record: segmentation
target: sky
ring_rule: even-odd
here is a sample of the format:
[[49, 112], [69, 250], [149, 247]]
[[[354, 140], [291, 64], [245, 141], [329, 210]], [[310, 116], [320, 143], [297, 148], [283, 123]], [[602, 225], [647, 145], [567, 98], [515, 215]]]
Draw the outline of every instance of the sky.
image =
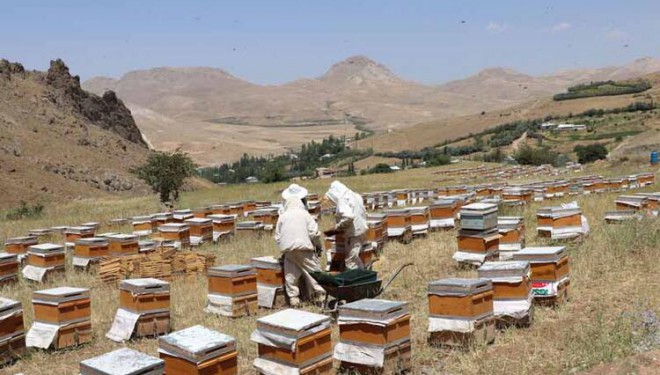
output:
[[660, 44], [656, 38], [660, 33], [660, 0], [517, 0], [435, 0], [431, 1], [345, 0], [307, 1], [281, 0], [253, 1], [89, 0], [0, 0], [0, 58], [21, 62], [29, 69], [46, 70], [51, 59], [62, 58], [73, 72], [84, 80], [96, 76], [120, 77], [128, 71], [164, 66], [204, 66], [221, 68], [242, 79], [261, 84], [279, 84], [300, 78], [320, 76], [333, 64], [353, 55], [365, 55], [383, 64], [403, 78], [429, 84], [436, 84], [466, 77], [488, 67], [506, 67], [530, 74], [549, 74], [559, 70], [620, 65], [645, 56], [660, 57]]

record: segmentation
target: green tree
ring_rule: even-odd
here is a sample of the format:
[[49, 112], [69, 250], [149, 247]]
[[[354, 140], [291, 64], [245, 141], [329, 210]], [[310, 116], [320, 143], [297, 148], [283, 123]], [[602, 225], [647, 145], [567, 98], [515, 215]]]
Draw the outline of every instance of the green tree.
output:
[[577, 145], [574, 149], [578, 157], [578, 161], [583, 164], [589, 163], [597, 160], [606, 159], [608, 152], [606, 148], [603, 144], [592, 144], [587, 146], [581, 145]]
[[186, 179], [194, 175], [196, 166], [192, 160], [187, 154], [178, 150], [174, 152], [157, 152], [150, 154], [145, 164], [131, 170], [135, 175], [150, 185], [154, 192], [159, 194], [160, 200], [163, 203], [171, 200], [178, 201], [180, 191]]

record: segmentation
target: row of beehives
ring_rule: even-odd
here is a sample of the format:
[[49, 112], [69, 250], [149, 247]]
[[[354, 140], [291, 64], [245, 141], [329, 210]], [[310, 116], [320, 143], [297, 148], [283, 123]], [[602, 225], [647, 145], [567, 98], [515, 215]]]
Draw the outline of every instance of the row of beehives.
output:
[[524, 175], [530, 175], [557, 174], [558, 170], [550, 165], [534, 166], [506, 166], [488, 167], [482, 164], [482, 166], [470, 168], [461, 168], [441, 170], [433, 172], [433, 174], [451, 177], [462, 176], [470, 177], [477, 176], [488, 178], [495, 178], [499, 177], [503, 178]]
[[618, 223], [633, 219], [641, 219], [646, 216], [657, 217], [660, 206], [660, 192], [653, 192], [649, 193], [638, 193], [631, 195], [623, 195], [616, 197], [615, 202], [616, 210], [606, 212], [605, 217], [605, 221], [608, 223]]

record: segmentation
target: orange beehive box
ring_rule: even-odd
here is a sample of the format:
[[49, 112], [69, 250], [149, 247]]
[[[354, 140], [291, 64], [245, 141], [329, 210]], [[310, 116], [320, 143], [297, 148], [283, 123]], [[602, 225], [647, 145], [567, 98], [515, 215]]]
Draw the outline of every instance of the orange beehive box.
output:
[[550, 246], [546, 247], [528, 247], [513, 254], [513, 260], [529, 261], [531, 263], [532, 281], [548, 281], [557, 282], [570, 275], [569, 262], [568, 255], [566, 254], [564, 246]]
[[254, 267], [246, 265], [226, 265], [222, 266], [209, 267], [208, 274], [209, 293], [230, 296], [238, 296], [252, 294], [256, 294], [257, 276]]
[[191, 237], [199, 237], [206, 241], [212, 240], [213, 236], [213, 221], [209, 218], [204, 218], [197, 217], [188, 219], [184, 222], [189, 226]]
[[283, 266], [280, 261], [280, 260], [272, 256], [252, 258], [250, 261], [250, 265], [256, 269], [256, 279], [258, 284], [277, 287], [281, 287], [284, 286], [284, 277]]
[[502, 262], [485, 262], [478, 270], [478, 274], [479, 278], [483, 278], [490, 279], [493, 285], [494, 301], [520, 300], [524, 300], [528, 299], [532, 290], [531, 277], [531, 270], [529, 262], [525, 261], [506, 261]]
[[37, 291], [33, 293], [34, 320], [42, 323], [55, 324], [59, 325], [82, 321], [90, 319], [91, 313], [91, 301], [89, 293], [89, 289], [82, 288], [62, 287]]
[[158, 213], [151, 215], [150, 216], [151, 220], [151, 224], [153, 228], [157, 228], [158, 226], [173, 222], [174, 222], [173, 214], [170, 212], [161, 212], [163, 213]]
[[261, 222], [266, 230], [270, 230], [274, 229], [279, 217], [278, 208], [265, 208], [257, 210], [251, 212], [252, 217], [256, 221]]
[[[299, 368], [303, 368], [321, 361], [331, 356], [332, 352], [331, 327], [330, 317], [295, 309], [288, 309], [270, 315], [257, 320], [257, 328], [250, 338], [258, 344], [258, 355], [260, 359], [270, 360]], [[289, 347], [272, 346], [272, 342], [266, 338], [273, 334], [288, 337], [295, 340], [295, 346]]]
[[40, 244], [29, 247], [28, 254], [28, 265], [45, 268], [55, 267], [64, 268], [65, 264], [65, 251], [63, 246], [55, 244], [45, 243], [47, 244]]
[[173, 218], [173, 223], [182, 223], [186, 220], [194, 217], [192, 210], [188, 209], [183, 209], [179, 210], [176, 210], [172, 212]]
[[[161, 359], [127, 348], [123, 348], [89, 359], [80, 362], [80, 375], [106, 375], [110, 374], [117, 375], [164, 375], [165, 362]], [[175, 375], [176, 373], [168, 371], [168, 375]], [[216, 373], [207, 373], [211, 375]]]
[[233, 202], [227, 204], [229, 209], [228, 215], [229, 214], [239, 216], [244, 216], [244, 205], [241, 203]]
[[339, 309], [338, 323], [340, 330], [340, 342], [345, 343], [385, 346], [410, 339], [410, 316], [407, 302], [402, 302], [374, 299], [365, 299], [343, 305]]
[[161, 312], [170, 310], [170, 292], [169, 283], [158, 279], [148, 278], [143, 278], [139, 279], [131, 279], [123, 280], [120, 285], [120, 307], [131, 312], [140, 314], [147, 313]]
[[234, 337], [197, 325], [158, 338], [160, 358], [165, 361], [165, 370], [168, 375], [234, 375], [238, 373], [238, 354]]
[[210, 215], [214, 214], [213, 208], [209, 207], [200, 207], [192, 210], [193, 216], [196, 218], [205, 218]]
[[18, 272], [19, 266], [18, 255], [9, 253], [0, 253], [0, 282], [10, 279], [16, 279]]
[[24, 334], [23, 308], [20, 302], [6, 298], [0, 297], [0, 348], [2, 345], [1, 343], [12, 337], [19, 335]]
[[149, 216], [138, 216], [132, 218], [132, 228], [134, 234], [145, 235], [151, 234], [151, 233], [156, 226], [156, 221], [153, 217]]
[[159, 236], [165, 239], [170, 240], [176, 241], [180, 243], [182, 247], [186, 247], [190, 245], [190, 229], [188, 225], [181, 222], [176, 222], [163, 225], [158, 228]]
[[217, 204], [219, 205], [214, 205], [210, 206], [212, 213], [212, 215], [227, 215], [231, 212], [228, 206], [223, 204]]
[[63, 325], [59, 328], [55, 344], [55, 349], [63, 349], [84, 344], [92, 341], [92, 326], [91, 322], [88, 318], [87, 320]]
[[623, 195], [616, 198], [615, 203], [617, 210], [644, 210], [648, 208], [648, 203], [649, 201], [647, 197], [640, 195]]
[[429, 312], [430, 316], [454, 318], [465, 318], [476, 319], [493, 314], [493, 293], [492, 282], [487, 279], [471, 279], [449, 278], [430, 282], [428, 286]]
[[139, 244], [138, 238], [134, 235], [124, 234], [118, 234], [116, 235], [112, 235], [107, 237], [108, 244], [108, 248], [110, 255], [117, 256], [138, 254], [140, 249]]
[[81, 238], [75, 242], [74, 251], [74, 256], [88, 258], [95, 258], [107, 256], [109, 255], [109, 244], [106, 238], [94, 237], [89, 238]]
[[29, 247], [33, 246], [38, 244], [38, 238], [34, 236], [28, 236], [24, 237], [20, 237], [10, 238], [6, 239], [4, 243], [6, 253], [17, 254], [23, 254], [27, 253]]
[[249, 200], [247, 201], [238, 202], [243, 205], [243, 213], [246, 214], [256, 210], [257, 208], [257, 206], [256, 201]]
[[235, 216], [231, 215], [218, 214], [214, 214], [207, 217], [212, 220], [213, 226], [213, 232], [220, 233], [234, 233], [235, 229]]
[[95, 227], [80, 226], [75, 227], [68, 227], [64, 233], [65, 237], [65, 241], [69, 243], [74, 243], [78, 240], [82, 238], [89, 238], [94, 237], [95, 231]]
[[441, 199], [437, 200], [430, 204], [430, 215], [431, 219], [452, 219], [456, 217], [459, 211], [459, 207], [456, 200], [450, 199]]
[[149, 337], [157, 337], [169, 333], [171, 328], [170, 314], [169, 310], [164, 312], [144, 313], [139, 315], [132, 337], [140, 338]]
[[575, 227], [581, 226], [581, 210], [578, 208], [547, 207], [545, 207], [538, 209], [537, 214], [538, 227], [550, 227], [554, 228]]
[[496, 252], [499, 248], [499, 242], [500, 236], [497, 229], [493, 229], [488, 231], [482, 231], [466, 230], [460, 229], [457, 236], [458, 244], [458, 250], [463, 252], [476, 253], [491, 253]]

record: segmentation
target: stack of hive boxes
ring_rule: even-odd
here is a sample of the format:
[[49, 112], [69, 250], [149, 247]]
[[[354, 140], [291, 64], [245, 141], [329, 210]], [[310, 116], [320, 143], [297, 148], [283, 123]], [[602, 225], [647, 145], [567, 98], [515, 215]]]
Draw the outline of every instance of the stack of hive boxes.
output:
[[430, 221], [429, 206], [424, 206], [420, 207], [414, 207], [408, 208], [411, 216], [411, 228], [413, 235], [427, 235], [430, 227]]
[[275, 229], [275, 226], [279, 217], [278, 208], [276, 207], [270, 207], [266, 208], [262, 208], [251, 212], [251, 215], [255, 221], [261, 222], [264, 226], [264, 230], [270, 231]]
[[371, 242], [373, 248], [379, 253], [383, 250], [388, 237], [387, 232], [387, 223], [385, 215], [381, 214], [368, 214], [367, 219], [368, 230], [366, 236], [366, 241]]
[[213, 226], [213, 241], [217, 242], [220, 238], [224, 238], [234, 234], [235, 230], [235, 216], [231, 215], [221, 214], [214, 214], [207, 217], [212, 220]]
[[523, 205], [528, 203], [533, 200], [533, 191], [527, 188], [521, 187], [510, 187], [506, 188], [503, 188], [501, 195], [502, 201], [504, 204], [511, 205]]
[[175, 222], [162, 225], [158, 227], [159, 236], [164, 239], [169, 240], [174, 240], [175, 245], [178, 249], [190, 247], [190, 229], [188, 225], [182, 222]]
[[65, 273], [65, 251], [63, 246], [49, 243], [30, 246], [28, 253], [27, 265], [22, 269], [23, 278], [34, 281], [41, 282], [57, 273]]
[[189, 226], [189, 237], [190, 245], [194, 246], [198, 246], [204, 243], [212, 242], [213, 238], [213, 221], [209, 218], [196, 217], [185, 220], [185, 224]]
[[482, 203], [476, 203], [462, 206], [460, 212], [461, 222], [461, 228], [458, 233], [458, 250], [453, 254], [453, 259], [460, 264], [476, 265], [480, 265], [487, 260], [494, 260], [498, 255], [500, 237], [497, 226], [498, 222], [497, 216], [498, 212], [498, 208], [496, 204]]
[[115, 234], [107, 237], [109, 254], [111, 256], [118, 256], [135, 255], [140, 252], [140, 246], [137, 235], [125, 234]]
[[72, 263], [74, 267], [78, 267], [86, 269], [91, 264], [97, 264], [102, 258], [107, 256], [110, 254], [109, 249], [109, 243], [107, 238], [95, 237], [89, 238], [82, 238], [76, 241], [75, 243]]
[[18, 258], [21, 263], [27, 258], [27, 253], [30, 246], [37, 245], [39, 240], [37, 236], [30, 235], [30, 236], [10, 238], [6, 239], [4, 243], [6, 253], [15, 254], [19, 257]]
[[343, 305], [339, 309], [338, 321], [340, 333], [340, 342], [334, 347], [334, 358], [340, 362], [340, 368], [347, 373], [370, 374], [374, 373], [397, 374], [411, 370], [410, 315], [407, 302], [402, 302], [373, 299], [365, 299]]
[[494, 339], [494, 333], [495, 321], [493, 315], [493, 292], [491, 280], [485, 279], [471, 279], [449, 278], [430, 282], [428, 286], [430, 342], [435, 345], [458, 346], [464, 346], [472, 342], [479, 343], [491, 343]]
[[156, 221], [153, 217], [149, 216], [137, 216], [132, 218], [132, 227], [134, 235], [142, 237], [151, 235], [156, 225], [155, 226]]
[[554, 240], [561, 239], [568, 239], [578, 237], [585, 234], [586, 230], [583, 226], [582, 212], [575, 202], [561, 206], [539, 208], [537, 212], [537, 234], [542, 237], [548, 237]]
[[390, 209], [383, 212], [386, 216], [388, 239], [397, 239], [405, 243], [409, 243], [412, 239], [412, 224], [410, 211], [407, 209]]
[[545, 305], [551, 305], [558, 306], [568, 301], [570, 281], [569, 259], [564, 246], [551, 246], [549, 247], [528, 247], [514, 254], [513, 259], [517, 261], [528, 261], [531, 265], [531, 274], [532, 286], [535, 302]]
[[159, 357], [165, 361], [165, 372], [169, 375], [235, 375], [238, 371], [238, 354], [235, 339], [232, 337], [199, 325], [196, 325], [159, 338], [158, 342], [159, 346]]
[[313, 374], [317, 375], [334, 374], [332, 354], [331, 325], [330, 317], [295, 309], [287, 309], [262, 318], [257, 320], [257, 326], [250, 339], [258, 344], [258, 357], [254, 360], [253, 365], [260, 374], [269, 375], [294, 374]]
[[158, 279], [148, 278], [132, 279], [123, 280], [120, 285], [120, 303], [112, 326], [106, 337], [118, 342], [125, 341], [133, 337], [155, 337], [166, 334], [170, 331], [170, 290], [169, 283]]
[[513, 252], [520, 250], [524, 247], [525, 241], [525, 229], [523, 217], [504, 216], [500, 216], [497, 221], [498, 231], [500, 235], [499, 244], [499, 260], [510, 260]]
[[250, 265], [256, 269], [257, 279], [257, 283], [258, 303], [259, 307], [270, 308], [278, 308], [282, 307], [286, 304], [284, 286], [284, 277], [283, 266], [278, 259], [272, 256], [251, 258]]
[[257, 278], [256, 271], [253, 267], [245, 265], [225, 265], [221, 266], [211, 267], [208, 271], [208, 300], [206, 311], [224, 316], [237, 317], [256, 314], [258, 306]]
[[26, 343], [28, 347], [35, 347], [45, 349], [52, 347], [57, 350], [79, 345], [92, 341], [91, 304], [89, 289], [68, 287], [60, 287], [52, 289], [37, 291], [33, 292], [34, 322], [26, 337]]
[[25, 353], [25, 336], [23, 316], [23, 309], [20, 302], [5, 298], [0, 297], [0, 366], [8, 364], [16, 360]]
[[80, 362], [80, 375], [164, 375], [165, 362], [161, 359], [147, 355], [129, 348], [123, 348], [89, 359]]
[[88, 226], [77, 226], [75, 227], [67, 227], [64, 232], [65, 238], [65, 243], [66, 247], [71, 248], [75, 246], [75, 242], [83, 238], [90, 238], [94, 237], [95, 233], [95, 228]]
[[493, 287], [493, 308], [494, 316], [498, 325], [503, 327], [508, 325], [521, 326], [530, 326], [532, 319], [532, 306], [533, 298], [530, 263], [526, 261], [504, 261], [502, 262], [486, 262], [478, 269], [478, 276], [481, 278], [490, 279]]
[[19, 262], [18, 257], [16, 254], [2, 252], [0, 255], [0, 286], [8, 284], [12, 284], [18, 281]]
[[430, 229], [451, 228], [455, 228], [455, 220], [459, 212], [459, 205], [455, 199], [439, 199], [430, 204]]

